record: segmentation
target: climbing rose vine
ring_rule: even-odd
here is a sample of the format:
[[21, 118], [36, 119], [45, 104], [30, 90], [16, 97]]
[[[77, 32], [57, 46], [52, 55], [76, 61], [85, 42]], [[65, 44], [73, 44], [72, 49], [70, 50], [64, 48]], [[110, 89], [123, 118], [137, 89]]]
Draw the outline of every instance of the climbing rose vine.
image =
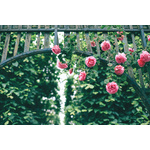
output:
[[[118, 75], [122, 75], [123, 74], [125, 69], [124, 68], [121, 64], [124, 64], [127, 60], [126, 54], [118, 52], [118, 53], [115, 57], [116, 62], [120, 65], [115, 66], [114, 71], [114, 73]], [[140, 67], [144, 67], [145, 63], [150, 61], [150, 54], [146, 51], [143, 50], [141, 54], [140, 55], [140, 59], [137, 60], [137, 62]], [[109, 82], [106, 86], [106, 91], [111, 94], [115, 94], [118, 91], [119, 87], [116, 82]], [[86, 66], [90, 68], [95, 66], [96, 64], [96, 58], [92, 56], [90, 56], [86, 58], [85, 61]], [[101, 48], [103, 51], [107, 51], [110, 50], [111, 46], [110, 42], [105, 40], [101, 43]], [[57, 61], [57, 65], [60, 69], [64, 69], [68, 68], [68, 64], [66, 63], [61, 63], [58, 59]], [[79, 77], [79, 81], [83, 81], [85, 80], [87, 75], [85, 71], [81, 71], [78, 77]], [[55, 45], [52, 49], [53, 53], [57, 54], [61, 53], [61, 48], [60, 50], [59, 45]], [[117, 39], [121, 41], [124, 39], [123, 31], [119, 32], [118, 30], [116, 37], [117, 35]], [[91, 41], [91, 47], [95, 47], [96, 45], [97, 44], [93, 41]], [[129, 50], [131, 56], [134, 51], [134, 49], [133, 48], [129, 48]], [[69, 70], [69, 74], [72, 74], [73, 70], [73, 68], [70, 68]], [[148, 37], [148, 41], [150, 41], [150, 37], [148, 34], [147, 39]], [[121, 37], [118, 37], [119, 36]]]

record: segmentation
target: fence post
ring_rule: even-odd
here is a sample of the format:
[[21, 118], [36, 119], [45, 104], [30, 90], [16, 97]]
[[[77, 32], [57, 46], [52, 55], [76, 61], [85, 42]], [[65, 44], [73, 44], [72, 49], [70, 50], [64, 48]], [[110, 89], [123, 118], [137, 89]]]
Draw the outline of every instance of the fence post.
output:
[[141, 37], [143, 48], [145, 48], [147, 44], [146, 45], [146, 41], [144, 33], [143, 25], [140, 25], [140, 29]]

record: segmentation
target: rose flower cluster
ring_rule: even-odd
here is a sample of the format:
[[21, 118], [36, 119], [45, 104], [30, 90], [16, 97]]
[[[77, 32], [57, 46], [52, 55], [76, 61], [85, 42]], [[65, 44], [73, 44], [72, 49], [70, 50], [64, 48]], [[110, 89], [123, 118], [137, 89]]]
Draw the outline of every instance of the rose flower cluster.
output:
[[[118, 64], [114, 69], [115, 74], [120, 75], [122, 75], [123, 74], [125, 69], [124, 68], [121, 64], [124, 64], [127, 60], [126, 54], [124, 53], [118, 53], [115, 57], [115, 59]], [[142, 67], [146, 64], [145, 63], [150, 61], [150, 53], [149, 53], [146, 51], [142, 51], [142, 53], [140, 55], [140, 59], [137, 60], [139, 66]], [[118, 91], [119, 87], [116, 82], [109, 82], [106, 86], [106, 91], [111, 94], [115, 94]], [[94, 67], [96, 63], [96, 58], [92, 56], [90, 56], [86, 58], [85, 61], [86, 66], [92, 68], [90, 67]], [[111, 47], [110, 42], [105, 40], [101, 44], [101, 50], [105, 51], [110, 50]], [[78, 77], [79, 77], [80, 82], [85, 80], [87, 75], [85, 71], [81, 71]], [[67, 63], [61, 63], [58, 59], [57, 61], [57, 65], [60, 69], [64, 69], [68, 67]], [[55, 45], [52, 49], [53, 53], [57, 54], [61, 53], [61, 50], [58, 45]], [[117, 32], [118, 36], [119, 35], [121, 36], [117, 38], [118, 40], [122, 41], [124, 37], [123, 32], [122, 30], [121, 32]], [[134, 51], [134, 49], [133, 48], [129, 48], [130, 54], [131, 56]], [[91, 43], [91, 47], [95, 47], [96, 45], [96, 44], [93, 40]], [[73, 70], [73, 68], [70, 68], [69, 71], [70, 74], [72, 74]], [[148, 37], [148, 41], [150, 41], [150, 37], [148, 34], [147, 39]]]

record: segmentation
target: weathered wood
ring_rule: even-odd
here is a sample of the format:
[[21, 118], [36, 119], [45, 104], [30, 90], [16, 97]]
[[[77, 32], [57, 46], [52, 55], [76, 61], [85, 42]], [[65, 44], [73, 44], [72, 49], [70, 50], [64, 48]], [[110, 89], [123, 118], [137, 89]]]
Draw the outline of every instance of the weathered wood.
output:
[[[19, 42], [20, 42], [21, 35], [22, 34], [18, 33], [17, 38], [15, 44], [15, 46], [13, 56], [15, 56], [17, 54]], [[19, 25], [19, 28], [21, 28], [21, 25]]]
[[117, 38], [115, 35], [115, 41], [116, 53], [118, 53], [119, 52], [119, 48]]
[[[77, 42], [77, 47], [79, 51], [80, 49], [80, 43], [79, 32], [76, 32]], [[76, 25], [77, 30], [78, 29], [78, 25]]]
[[[138, 50], [137, 49], [137, 47], [135, 43], [135, 38], [133, 33], [131, 33], [132, 40], [133, 44], [134, 51]], [[133, 29], [133, 27], [134, 26], [130, 25], [130, 29]]]
[[96, 34], [95, 32], [96, 42], [97, 53], [100, 57], [101, 53], [100, 55], [100, 49], [99, 44], [97, 32]]
[[[40, 45], [40, 32], [38, 32], [37, 37], [37, 49], [39, 49]], [[38, 25], [38, 29], [40, 29], [40, 25]]]
[[5, 59], [6, 61], [8, 49], [10, 38], [10, 33], [7, 33], [5, 40], [5, 43], [2, 56], [1, 61], [2, 63]]
[[128, 46], [127, 37], [128, 36], [124, 35], [123, 44], [124, 42], [124, 52], [128, 52]]
[[[31, 33], [28, 33], [27, 31], [25, 42], [24, 48], [24, 52], [30, 51], [29, 50], [30, 43], [31, 37]], [[29, 25], [26, 27], [29, 29], [32, 27]]]
[[54, 35], [55, 33], [54, 38], [54, 45], [59, 45], [58, 34], [57, 29], [57, 25], [55, 25], [55, 31]]
[[[44, 48], [49, 48], [50, 47], [49, 44], [50, 44], [49, 41], [49, 35], [50, 37], [49, 33], [44, 33]], [[49, 28], [47, 24], [45, 27], [45, 29], [48, 29]]]
[[[70, 32], [66, 32], [65, 30], [64, 35], [64, 47], [68, 47], [68, 45], [70, 42]], [[63, 27], [66, 29], [68, 29], [68, 26], [66, 25]]]
[[142, 75], [142, 73], [141, 69], [138, 69], [139, 75], [140, 84], [143, 90], [145, 89], [144, 83]]

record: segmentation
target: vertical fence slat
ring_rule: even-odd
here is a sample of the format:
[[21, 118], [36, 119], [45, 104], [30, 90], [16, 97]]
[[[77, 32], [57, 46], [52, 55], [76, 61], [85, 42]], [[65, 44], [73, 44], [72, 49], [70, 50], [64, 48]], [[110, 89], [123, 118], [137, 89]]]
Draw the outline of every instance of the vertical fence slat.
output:
[[97, 53], [100, 57], [100, 49], [98, 40], [98, 36], [96, 32], [95, 34], [96, 39], [96, 43]]
[[[87, 46], [87, 50], [90, 52], [92, 52], [91, 44], [90, 41], [89, 32], [85, 31], [85, 37]], [[87, 28], [89, 26], [85, 25], [84, 28]]]
[[[38, 32], [37, 37], [37, 49], [39, 49], [40, 45], [40, 32]], [[40, 25], [38, 25], [38, 29], [40, 29]]]
[[[77, 42], [77, 47], [79, 51], [80, 49], [80, 43], [79, 32], [76, 32]], [[76, 25], [76, 29], [78, 29], [78, 25]]]
[[[71, 32], [64, 32], [64, 47], [67, 47], [68, 43], [70, 43], [70, 37], [69, 39], [70, 33]], [[68, 26], [66, 25], [63, 27], [66, 29], [68, 29]]]
[[[24, 48], [24, 52], [30, 51], [29, 50], [30, 43], [31, 37], [31, 33], [27, 33], [26, 36]], [[29, 25], [28, 24], [27, 29], [30, 29], [32, 27]]]
[[[100, 57], [100, 49], [99, 45], [97, 31], [95, 34], [96, 40], [96, 45], [97, 53]], [[97, 27], [97, 25], [94, 25], [95, 30]]]
[[55, 25], [55, 31], [54, 35], [55, 33], [54, 38], [54, 45], [59, 45], [58, 34], [57, 29], [57, 25]]
[[[50, 45], [49, 40], [49, 33], [45, 33], [44, 36], [44, 48], [49, 48], [49, 43]], [[50, 27], [47, 25], [46, 24], [45, 29], [48, 29]]]
[[[10, 33], [7, 33], [5, 40], [5, 43], [2, 55], [1, 61], [2, 63], [5, 59], [6, 61], [8, 49], [10, 38]], [[10, 27], [11, 26], [7, 27], [10, 28]]]
[[117, 38], [115, 35], [115, 41], [116, 53], [118, 53], [119, 52], [119, 48]]
[[[131, 33], [132, 43], [133, 41], [133, 45], [135, 52], [137, 49], [137, 47], [135, 43], [135, 38], [133, 33]], [[134, 26], [130, 25], [130, 29], [133, 29], [133, 27]]]
[[[13, 56], [15, 56], [17, 54], [19, 42], [20, 42], [21, 33], [18, 33], [17, 38], [15, 44], [15, 46]], [[19, 25], [18, 28], [20, 29], [22, 26], [23, 25]]]

